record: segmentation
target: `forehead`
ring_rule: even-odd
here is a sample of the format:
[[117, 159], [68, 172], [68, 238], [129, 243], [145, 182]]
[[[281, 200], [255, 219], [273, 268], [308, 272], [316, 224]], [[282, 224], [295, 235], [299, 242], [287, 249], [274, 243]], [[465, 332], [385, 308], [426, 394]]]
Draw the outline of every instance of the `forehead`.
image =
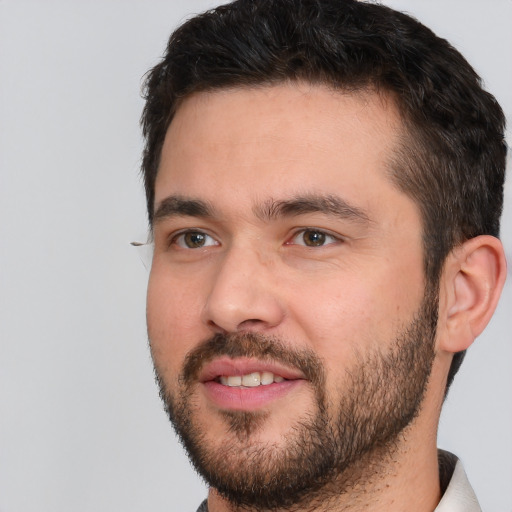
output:
[[300, 83], [284, 83], [278, 85], [220, 90], [193, 94], [182, 102], [168, 130], [164, 144], [155, 189], [155, 208], [167, 195], [174, 194], [211, 196], [205, 199], [217, 200], [226, 188], [238, 194], [232, 197], [233, 203], [242, 195], [260, 201], [269, 195], [278, 199], [289, 194], [320, 193], [344, 191], [349, 194], [359, 194], [365, 190], [376, 195], [380, 186], [393, 187], [388, 176], [393, 153], [402, 125], [392, 98], [370, 91], [351, 93], [333, 90], [325, 86]]

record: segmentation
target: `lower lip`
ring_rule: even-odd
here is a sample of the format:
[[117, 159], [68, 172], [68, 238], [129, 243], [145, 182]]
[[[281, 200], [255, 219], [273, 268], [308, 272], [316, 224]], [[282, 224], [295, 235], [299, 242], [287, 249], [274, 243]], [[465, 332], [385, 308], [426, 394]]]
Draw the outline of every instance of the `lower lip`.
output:
[[208, 399], [221, 409], [227, 410], [250, 411], [256, 410], [262, 408], [283, 397], [302, 384], [304, 380], [298, 379], [296, 380], [286, 380], [282, 382], [265, 385], [249, 388], [225, 386], [215, 381], [208, 381], [203, 383]]

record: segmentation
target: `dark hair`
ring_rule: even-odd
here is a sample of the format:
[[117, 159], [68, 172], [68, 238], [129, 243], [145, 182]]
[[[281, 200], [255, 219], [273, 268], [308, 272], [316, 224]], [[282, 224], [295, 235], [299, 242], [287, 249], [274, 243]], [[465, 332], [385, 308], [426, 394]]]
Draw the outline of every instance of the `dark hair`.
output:
[[[335, 89], [354, 91], [375, 90], [392, 96], [402, 117], [403, 129], [401, 144], [393, 156], [391, 180], [420, 207], [423, 223], [425, 276], [430, 285], [437, 286], [445, 257], [458, 243], [481, 234], [498, 236], [502, 206], [506, 153], [504, 115], [495, 98], [482, 89], [480, 78], [460, 53], [415, 19], [384, 6], [355, 0], [238, 0], [190, 19], [171, 35], [164, 58], [147, 75], [144, 89], [146, 102], [141, 121], [146, 142], [142, 166], [145, 183], [149, 221], [151, 226], [154, 206], [154, 187], [165, 134], [181, 101], [192, 93], [220, 88], [262, 85], [294, 80], [323, 84]], [[448, 379], [449, 386], [463, 359], [464, 351], [454, 356]]]

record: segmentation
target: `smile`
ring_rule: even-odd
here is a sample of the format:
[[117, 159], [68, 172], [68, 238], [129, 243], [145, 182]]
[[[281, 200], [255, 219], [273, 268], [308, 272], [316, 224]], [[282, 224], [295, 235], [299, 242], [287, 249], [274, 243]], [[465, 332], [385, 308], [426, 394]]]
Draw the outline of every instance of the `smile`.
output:
[[303, 375], [299, 370], [285, 366], [276, 362], [245, 358], [232, 359], [227, 357], [221, 357], [206, 364], [200, 374], [198, 379], [201, 384], [207, 400], [218, 408], [224, 410], [243, 410], [247, 411], [256, 410], [266, 407], [270, 407], [272, 403], [287, 396], [306, 382]]
[[280, 383], [286, 380], [282, 376], [273, 374], [272, 372], [262, 371], [264, 372], [254, 372], [243, 375], [239, 375], [219, 376], [218, 381], [221, 385], [232, 387], [240, 387], [251, 388], [261, 386], [266, 386], [275, 383]]

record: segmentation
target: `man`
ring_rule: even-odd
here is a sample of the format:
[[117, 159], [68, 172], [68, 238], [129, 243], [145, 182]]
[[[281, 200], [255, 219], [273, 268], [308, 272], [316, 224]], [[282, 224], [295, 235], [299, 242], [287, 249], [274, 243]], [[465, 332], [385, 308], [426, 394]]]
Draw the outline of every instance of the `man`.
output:
[[143, 165], [154, 253], [148, 292], [147, 318], [151, 350], [161, 394], [170, 417], [197, 470], [210, 485], [209, 496], [199, 509], [214, 512], [241, 510], [410, 510], [421, 511], [480, 510], [456, 456], [436, 450], [436, 431], [443, 399], [468, 347], [493, 315], [505, 278], [506, 266], [499, 234], [506, 151], [503, 114], [495, 99], [481, 88], [478, 76], [458, 52], [415, 20], [385, 7], [350, 0], [248, 0], [235, 2], [189, 20], [171, 36], [165, 57], [148, 75], [143, 125], [146, 143]]

